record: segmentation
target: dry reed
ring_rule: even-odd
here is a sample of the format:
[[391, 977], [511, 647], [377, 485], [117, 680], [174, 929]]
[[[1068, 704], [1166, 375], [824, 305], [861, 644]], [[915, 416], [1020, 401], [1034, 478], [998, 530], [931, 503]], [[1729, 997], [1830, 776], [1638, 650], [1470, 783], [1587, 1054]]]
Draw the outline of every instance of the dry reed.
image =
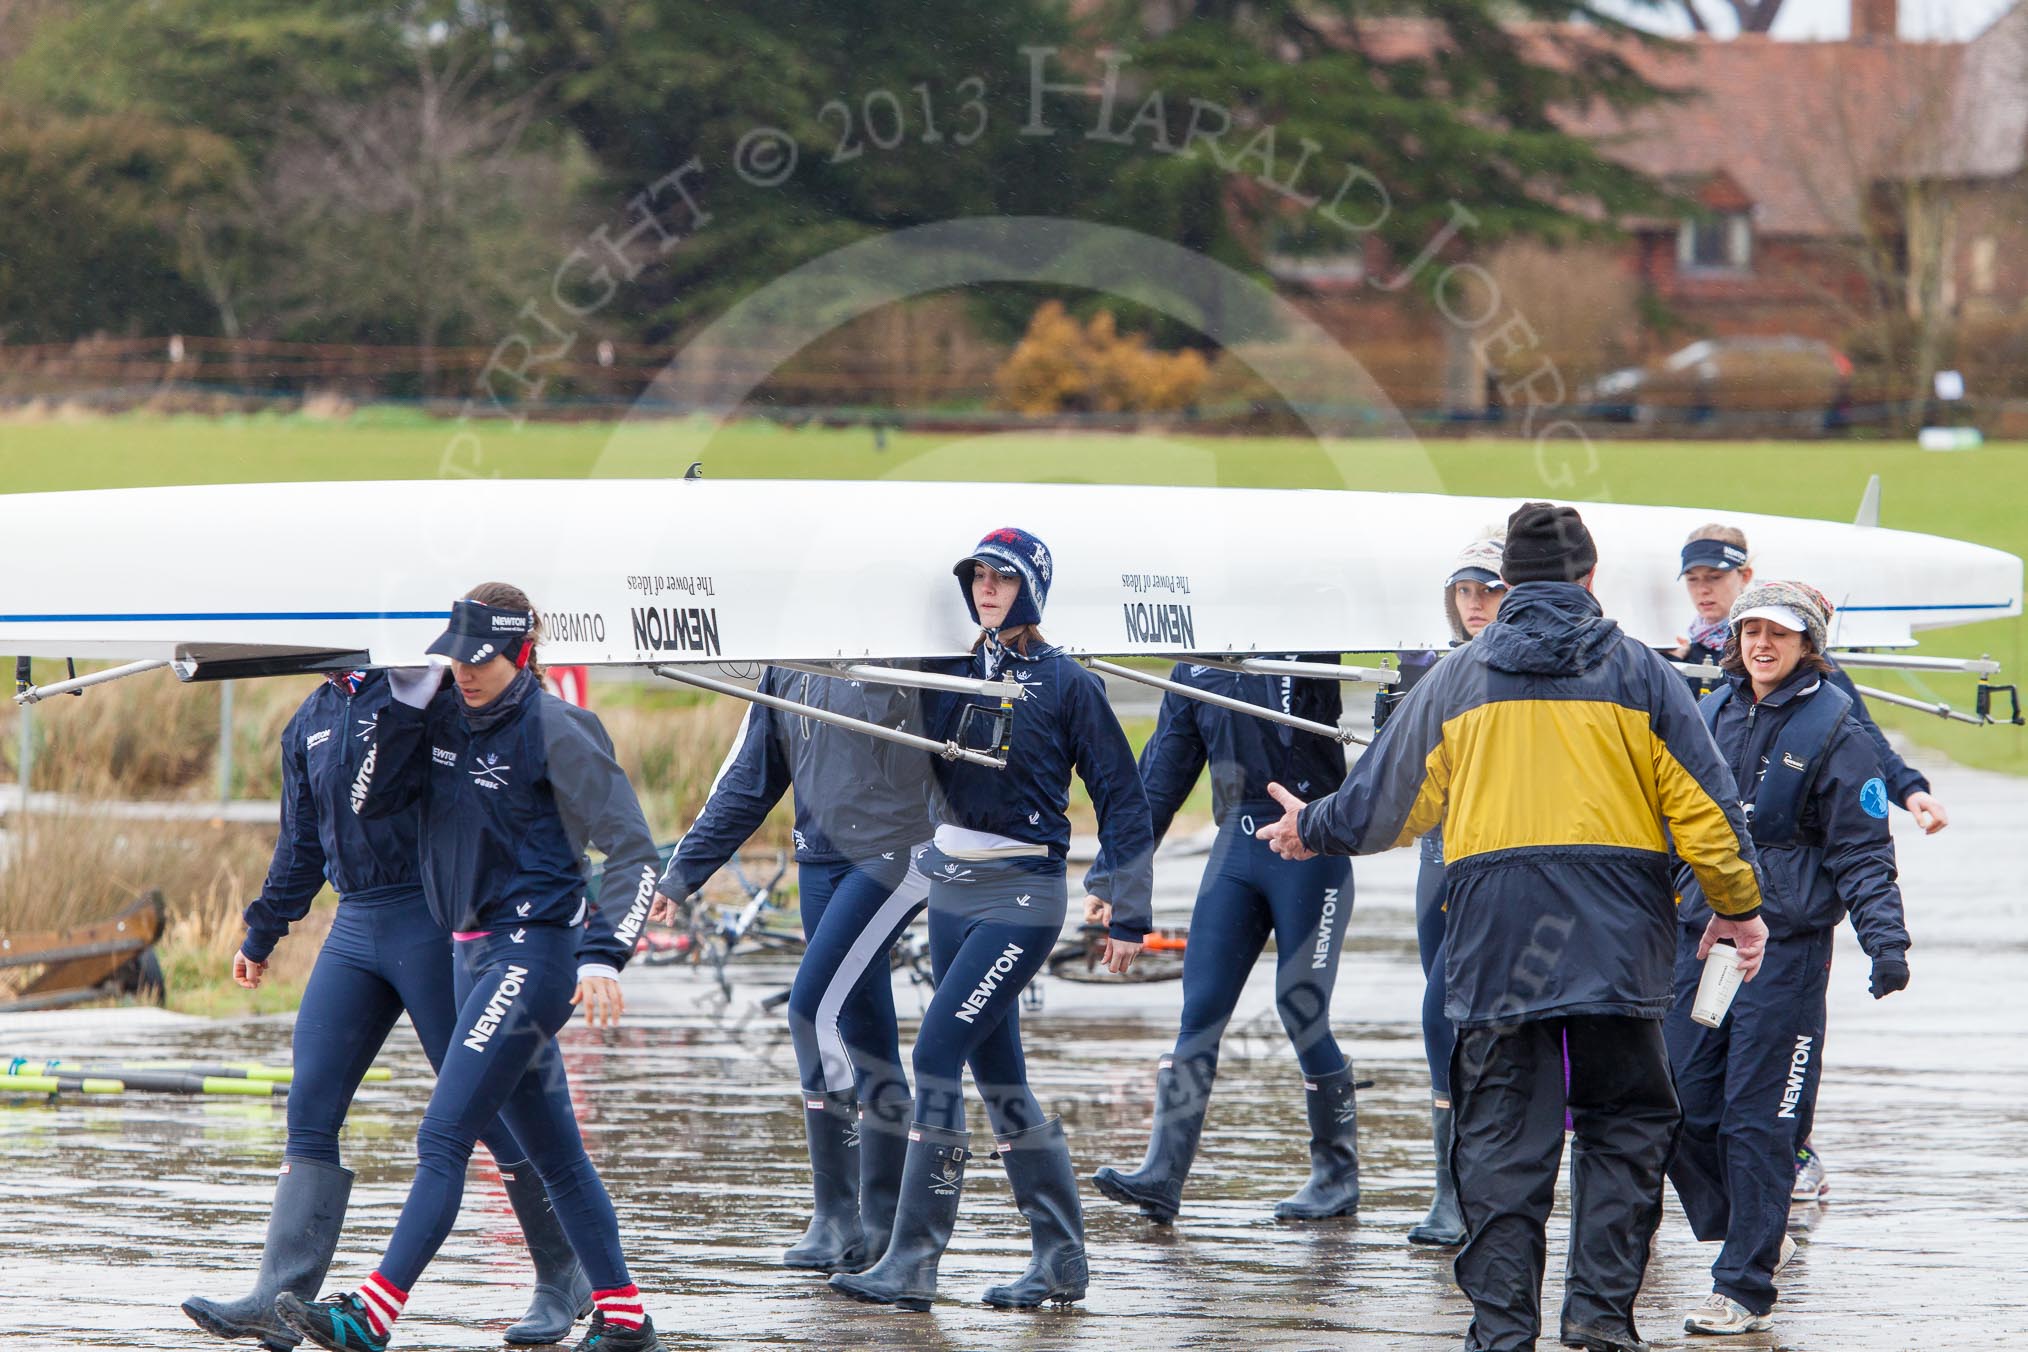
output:
[[[81, 699], [53, 698], [33, 708], [32, 788], [69, 799], [60, 810], [10, 818], [0, 860], [0, 930], [57, 930], [112, 915], [151, 887], [163, 891], [170, 923], [158, 951], [169, 979], [171, 1005], [211, 1012], [281, 1007], [305, 979], [329, 920], [330, 895], [277, 951], [268, 989], [250, 997], [223, 981], [243, 932], [240, 910], [257, 894], [274, 844], [274, 827], [119, 819], [94, 804], [153, 800], [200, 801], [216, 793], [220, 686], [182, 684], [163, 671], [93, 688]], [[593, 698], [658, 839], [670, 839], [695, 819], [746, 706], [727, 698], [669, 699], [670, 693], [600, 685]], [[316, 677], [237, 682], [234, 686], [232, 797], [273, 800], [280, 792], [277, 746], [281, 728], [314, 685]], [[20, 713], [10, 702], [0, 706], [0, 762], [14, 775]], [[755, 837], [758, 851], [788, 847], [791, 813], [785, 802]], [[39, 664], [34, 679], [45, 683], [63, 676], [56, 664]]]

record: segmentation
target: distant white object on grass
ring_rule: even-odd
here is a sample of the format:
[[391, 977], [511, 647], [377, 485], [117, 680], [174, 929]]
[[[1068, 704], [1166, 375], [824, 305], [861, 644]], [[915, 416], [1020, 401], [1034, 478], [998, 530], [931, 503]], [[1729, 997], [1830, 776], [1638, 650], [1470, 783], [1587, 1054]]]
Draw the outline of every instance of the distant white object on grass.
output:
[[1977, 427], [1927, 427], [1920, 430], [1918, 439], [1920, 448], [1929, 451], [1957, 451], [1975, 449], [1983, 444], [1982, 432]]

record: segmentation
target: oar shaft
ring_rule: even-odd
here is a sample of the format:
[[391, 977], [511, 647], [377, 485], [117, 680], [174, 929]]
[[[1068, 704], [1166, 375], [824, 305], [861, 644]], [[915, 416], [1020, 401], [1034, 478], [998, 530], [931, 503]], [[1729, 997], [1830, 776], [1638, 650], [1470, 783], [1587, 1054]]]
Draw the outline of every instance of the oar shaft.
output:
[[[92, 1063], [55, 1060], [35, 1060], [17, 1057], [0, 1065], [0, 1074], [82, 1073], [120, 1077], [135, 1072], [178, 1072], [187, 1076], [240, 1079], [255, 1082], [286, 1085], [292, 1083], [293, 1067], [264, 1065], [257, 1063], [208, 1063], [177, 1061], [141, 1061], [114, 1063]], [[392, 1072], [385, 1067], [371, 1067], [363, 1076], [367, 1082], [384, 1083], [392, 1080]]]
[[34, 1075], [0, 1075], [0, 1089], [10, 1088], [28, 1092], [51, 1092], [59, 1088], [105, 1093], [142, 1092], [270, 1097], [287, 1094], [287, 1086], [264, 1081], [230, 1077], [210, 1077], [176, 1072], [144, 1071], [123, 1072], [116, 1078], [102, 1078], [59, 1072]]
[[24, 1075], [0, 1075], [0, 1093], [53, 1093], [65, 1091], [91, 1093], [122, 1093], [126, 1087], [120, 1080], [76, 1076]]

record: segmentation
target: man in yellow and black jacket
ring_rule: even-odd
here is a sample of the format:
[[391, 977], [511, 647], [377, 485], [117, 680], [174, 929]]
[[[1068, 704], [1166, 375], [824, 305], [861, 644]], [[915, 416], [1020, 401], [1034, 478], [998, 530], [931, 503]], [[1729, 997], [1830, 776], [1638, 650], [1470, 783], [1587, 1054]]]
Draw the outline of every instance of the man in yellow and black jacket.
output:
[[1660, 1210], [1662, 1177], [1679, 1117], [1660, 1025], [1671, 1004], [1676, 902], [1670, 879], [1670, 849], [1694, 872], [1714, 912], [1703, 943], [1733, 940], [1748, 975], [1757, 967], [1766, 935], [1752, 848], [1735, 787], [1681, 679], [1660, 657], [1604, 617], [1590, 587], [1598, 556], [1588, 531], [1573, 508], [1529, 502], [1510, 517], [1501, 572], [1511, 588], [1494, 623], [1443, 658], [1398, 707], [1339, 792], [1308, 806], [1276, 786], [1286, 816], [1260, 833], [1284, 855], [1377, 853], [1443, 826], [1447, 872], [1447, 1013], [1459, 1031], [1451, 1069], [1456, 1132], [1452, 1158], [1469, 1239], [1456, 1260], [1456, 1278], [1475, 1306], [1467, 1352], [1512, 1352], [1537, 1345], [1547, 1217], [1560, 1164], [1566, 1108], [1576, 1131], [1571, 1250], [1560, 1332], [1564, 1343], [1604, 1352], [1641, 1347], [1632, 1314]]

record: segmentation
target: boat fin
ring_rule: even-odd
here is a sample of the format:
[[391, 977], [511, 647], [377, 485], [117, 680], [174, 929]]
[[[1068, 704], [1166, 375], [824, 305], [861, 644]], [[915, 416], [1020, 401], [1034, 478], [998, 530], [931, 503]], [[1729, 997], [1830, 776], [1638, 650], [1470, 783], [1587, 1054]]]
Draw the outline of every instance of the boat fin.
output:
[[1856, 525], [1862, 527], [1879, 527], [1881, 486], [1880, 476], [1876, 473], [1870, 476], [1855, 521]]
[[172, 666], [179, 681], [202, 682], [280, 675], [340, 672], [375, 665], [372, 653], [359, 650], [313, 649], [280, 646], [212, 643], [179, 644]]

